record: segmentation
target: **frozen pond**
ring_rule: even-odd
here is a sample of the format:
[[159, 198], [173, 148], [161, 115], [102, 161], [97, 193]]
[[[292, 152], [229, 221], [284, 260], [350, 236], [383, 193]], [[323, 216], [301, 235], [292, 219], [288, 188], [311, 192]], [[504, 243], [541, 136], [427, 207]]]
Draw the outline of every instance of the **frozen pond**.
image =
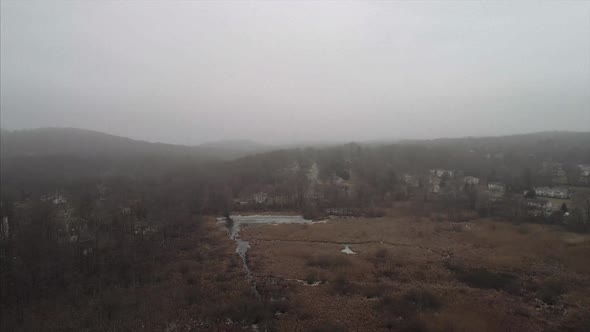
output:
[[289, 224], [293, 223], [302, 224], [311, 224], [312, 220], [305, 219], [301, 216], [270, 215], [249, 215], [245, 216], [239, 215], [233, 215], [229, 217], [233, 220], [233, 225], [230, 231], [230, 238], [234, 239], [239, 236], [240, 226], [246, 224]]

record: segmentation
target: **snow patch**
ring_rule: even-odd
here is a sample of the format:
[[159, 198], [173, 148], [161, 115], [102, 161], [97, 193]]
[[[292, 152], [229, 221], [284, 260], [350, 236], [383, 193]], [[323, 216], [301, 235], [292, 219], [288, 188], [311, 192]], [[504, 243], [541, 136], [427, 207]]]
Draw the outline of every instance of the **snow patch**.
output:
[[350, 245], [345, 245], [345, 248], [340, 251], [346, 254], [354, 254], [352, 255], [357, 254], [353, 251], [352, 251], [350, 247], [348, 246]]

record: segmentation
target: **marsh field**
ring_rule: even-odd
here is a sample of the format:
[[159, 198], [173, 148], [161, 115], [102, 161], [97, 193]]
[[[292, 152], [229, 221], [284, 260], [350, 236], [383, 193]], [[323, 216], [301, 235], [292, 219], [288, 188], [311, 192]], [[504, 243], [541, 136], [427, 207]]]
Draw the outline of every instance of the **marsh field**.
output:
[[[441, 215], [419, 218], [405, 216], [402, 209], [389, 211], [388, 216], [380, 218], [333, 218], [318, 224], [246, 225], [240, 236], [251, 244], [247, 260], [263, 300], [282, 303], [274, 313], [272, 325], [279, 330], [292, 331], [400, 331], [580, 331], [590, 327], [590, 266], [589, 261], [590, 237], [565, 231], [548, 225], [507, 223], [499, 220], [477, 218], [461, 223], [451, 223]], [[353, 253], [343, 253], [346, 245]]]

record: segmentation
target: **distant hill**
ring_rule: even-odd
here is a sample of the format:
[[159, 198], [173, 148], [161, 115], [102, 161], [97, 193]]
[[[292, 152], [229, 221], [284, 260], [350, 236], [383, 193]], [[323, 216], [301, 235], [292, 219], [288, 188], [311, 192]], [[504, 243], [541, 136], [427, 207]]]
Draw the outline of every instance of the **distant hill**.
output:
[[259, 151], [267, 151], [269, 148], [257, 143], [246, 141], [228, 141], [204, 144], [199, 146], [189, 146], [146, 142], [89, 130], [70, 128], [42, 128], [38, 129], [10, 131], [2, 130], [0, 136], [0, 150], [2, 158], [23, 157], [71, 156], [89, 158], [99, 157], [110, 159], [129, 159], [141, 157], [174, 158], [183, 158], [209, 160], [226, 160], [241, 157]]
[[196, 146], [195, 149], [206, 155], [220, 159], [224, 159], [235, 158], [245, 156], [250, 154], [270, 151], [279, 147], [259, 143], [247, 140], [225, 140], [223, 141], [209, 142]]
[[516, 150], [525, 150], [531, 153], [535, 153], [543, 151], [565, 149], [569, 150], [573, 149], [586, 150], [590, 149], [590, 132], [549, 131], [541, 132], [502, 136], [478, 137], [442, 138], [430, 140], [406, 140], [400, 141], [400, 144], [411, 144], [438, 147], [450, 146], [483, 151], [494, 152]]

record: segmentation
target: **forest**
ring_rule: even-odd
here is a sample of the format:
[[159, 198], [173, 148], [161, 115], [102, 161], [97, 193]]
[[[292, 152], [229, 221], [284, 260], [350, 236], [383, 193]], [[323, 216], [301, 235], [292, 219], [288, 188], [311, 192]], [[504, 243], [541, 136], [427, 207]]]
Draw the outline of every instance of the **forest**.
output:
[[[272, 313], [294, 304], [281, 301], [260, 301], [248, 292], [237, 257], [223, 234], [224, 230], [211, 223], [211, 219], [241, 213], [297, 213], [311, 220], [323, 220], [331, 215], [378, 219], [400, 209], [413, 218], [438, 215], [453, 222], [465, 222], [477, 216], [501, 218], [507, 223], [528, 223], [553, 225], [582, 234], [590, 230], [590, 192], [578, 165], [590, 164], [590, 133], [552, 132], [504, 137], [450, 139], [374, 144], [351, 143], [324, 147], [286, 148], [268, 152], [262, 151], [232, 159], [199, 156], [182, 147], [164, 147], [142, 142], [139, 149], [133, 142], [112, 152], [109, 147], [81, 140], [90, 148], [81, 153], [79, 148], [39, 148], [52, 153], [41, 155], [7, 147], [24, 139], [3, 140], [1, 165], [2, 215], [1, 260], [2, 330], [125, 330], [144, 326], [156, 330], [186, 307], [199, 318], [201, 329], [230, 329], [225, 323], [228, 318], [238, 327], [253, 324], [276, 328]], [[554, 186], [556, 181], [571, 188], [572, 198], [549, 213], [538, 214], [526, 207], [530, 199], [522, 193], [540, 186]], [[502, 183], [507, 190], [502, 201], [490, 200], [487, 183]], [[320, 257], [309, 265], [328, 268], [340, 260]], [[146, 305], [157, 297], [158, 292], [175, 294], [165, 303]], [[185, 294], [170, 270], [175, 268], [191, 291]], [[544, 169], [556, 162], [563, 171], [559, 178]], [[267, 288], [267, 300], [281, 295], [281, 286]], [[433, 176], [432, 169], [451, 170], [440, 177]], [[422, 298], [427, 306], [436, 306], [419, 293], [406, 296]], [[225, 304], [212, 310], [207, 304], [216, 301]], [[439, 191], [433, 191], [432, 179], [438, 179]], [[342, 278], [341, 286], [346, 288], [349, 282]], [[464, 180], [476, 178], [477, 184]]]

